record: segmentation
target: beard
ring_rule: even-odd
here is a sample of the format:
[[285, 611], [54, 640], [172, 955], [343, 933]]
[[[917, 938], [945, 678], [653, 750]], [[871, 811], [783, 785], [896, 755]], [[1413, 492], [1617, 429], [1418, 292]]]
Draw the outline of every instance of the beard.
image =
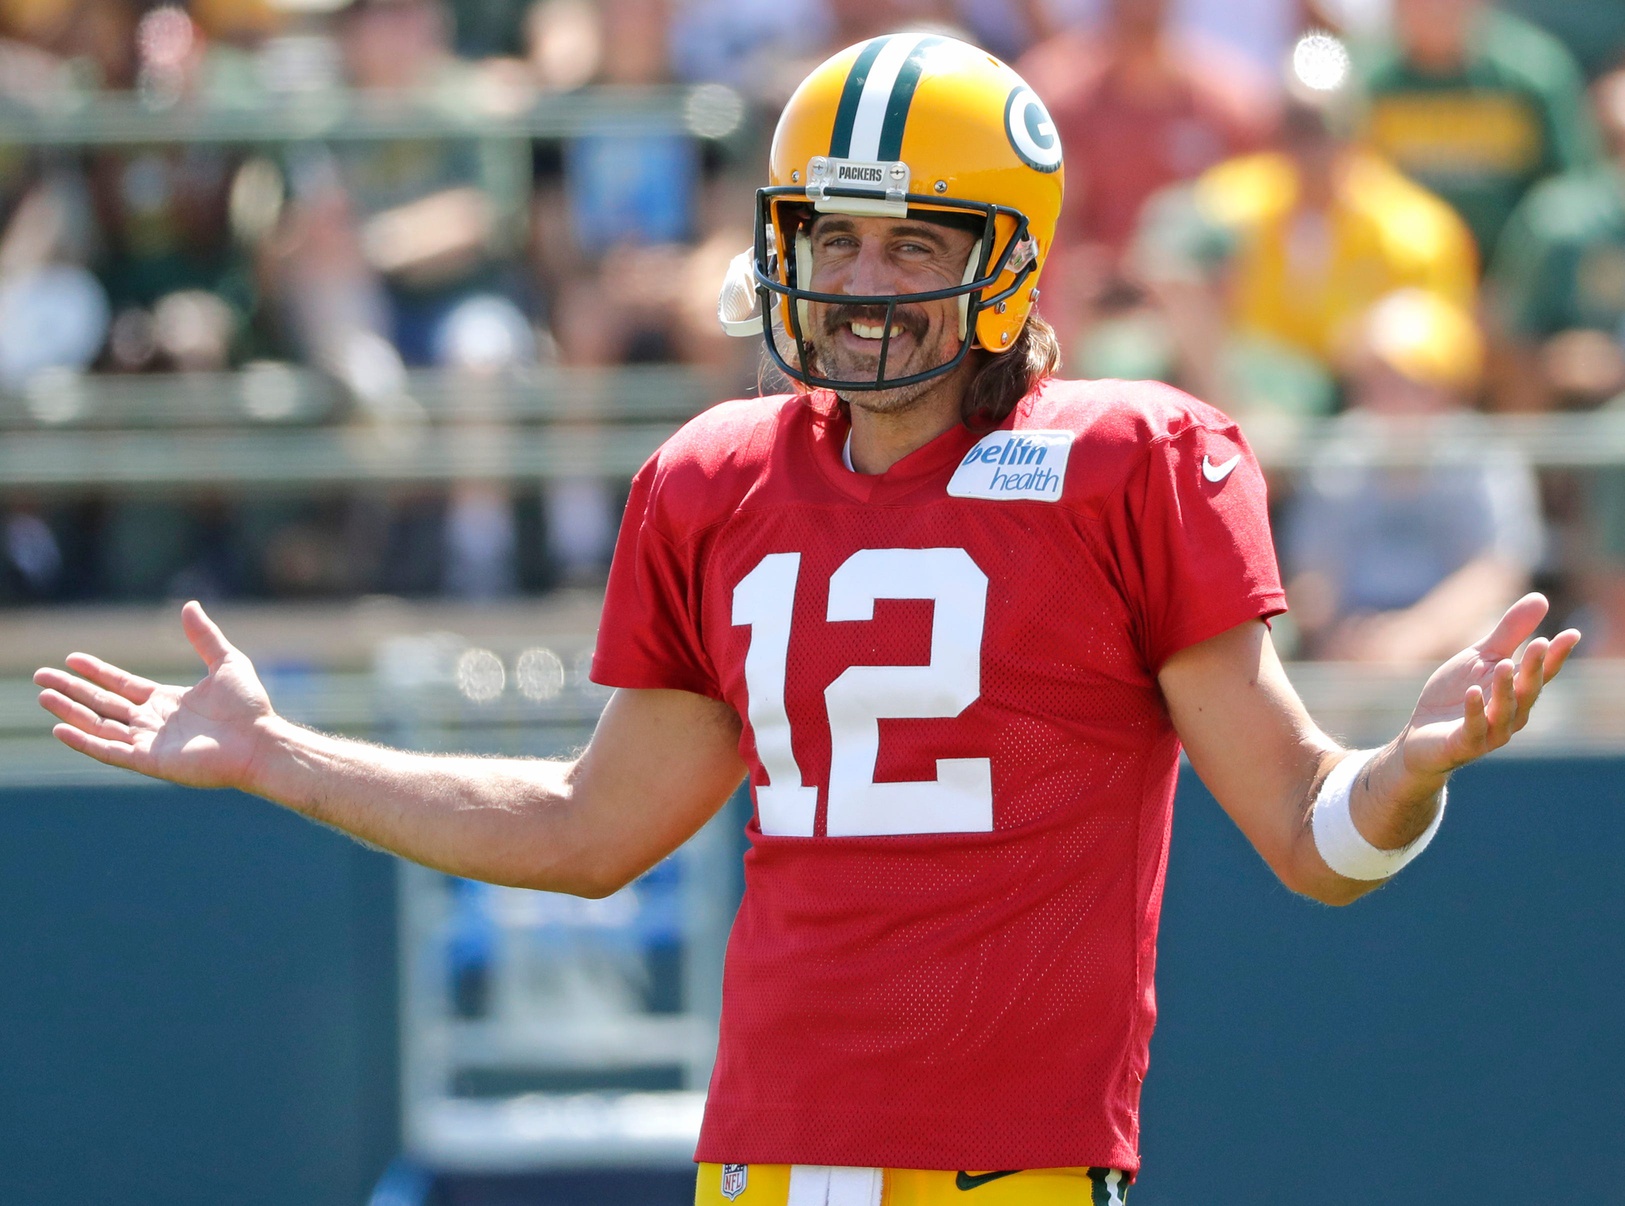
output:
[[[886, 306], [827, 305], [821, 317], [815, 311], [807, 338], [813, 352], [808, 366], [815, 375], [853, 383], [875, 380], [883, 341], [875, 340], [873, 353], [855, 350], [839, 342], [839, 336], [852, 321], [882, 327], [887, 321]], [[945, 326], [934, 330], [926, 316], [911, 308], [898, 307], [891, 315], [891, 324], [909, 338], [909, 345], [900, 357], [896, 335], [888, 342], [887, 378], [905, 377], [949, 362], [958, 350], [958, 341]], [[842, 388], [839, 395], [853, 407], [877, 414], [901, 413], [942, 382], [939, 376], [907, 385], [873, 389], [851, 386]]]

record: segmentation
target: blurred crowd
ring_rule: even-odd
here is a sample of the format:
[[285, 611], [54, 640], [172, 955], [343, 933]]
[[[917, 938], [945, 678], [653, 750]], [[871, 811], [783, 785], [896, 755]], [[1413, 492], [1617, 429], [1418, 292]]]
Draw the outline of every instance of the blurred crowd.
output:
[[[1625, 16], [1616, 0], [1494, 5], [1487, 0], [221, 0], [5, 0], [0, 6], [0, 109], [70, 111], [112, 93], [152, 110], [196, 104], [248, 114], [347, 89], [375, 114], [426, 103], [516, 108], [595, 88], [704, 83], [743, 114], [709, 129], [537, 139], [521, 163], [505, 148], [465, 137], [77, 147], [0, 144], [0, 393], [18, 394], [46, 373], [217, 373], [269, 361], [303, 365], [340, 383], [360, 416], [389, 416], [415, 368], [483, 377], [540, 366], [692, 365], [743, 392], [757, 381], [756, 347], [722, 337], [714, 305], [728, 259], [751, 241], [751, 204], [777, 108], [808, 68], [839, 47], [892, 29], [932, 27], [979, 43], [1015, 64], [1047, 102], [1067, 148], [1067, 201], [1045, 276], [1043, 310], [1064, 339], [1067, 375], [1168, 379], [1236, 415], [1246, 430], [1326, 418], [1331, 435], [1272, 486], [1293, 616], [1280, 634], [1300, 656], [1402, 661], [1451, 653], [1532, 583], [1555, 594], [1561, 617], [1585, 623], [1590, 653], [1625, 653], [1625, 470], [1536, 471], [1484, 415], [1625, 407]], [[284, 598], [385, 593], [494, 599], [602, 577], [623, 487], [587, 477], [524, 484], [367, 488], [285, 497], [0, 494], [0, 602], [135, 600], [175, 596]]]

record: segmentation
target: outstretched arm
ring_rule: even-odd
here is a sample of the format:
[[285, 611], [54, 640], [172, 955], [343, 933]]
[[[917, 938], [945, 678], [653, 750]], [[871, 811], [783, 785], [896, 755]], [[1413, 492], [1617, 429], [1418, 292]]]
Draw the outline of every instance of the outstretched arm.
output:
[[[1347, 879], [1331, 870], [1320, 856], [1309, 828], [1309, 811], [1322, 782], [1348, 753], [1317, 728], [1289, 683], [1262, 623], [1250, 622], [1173, 655], [1159, 673], [1159, 682], [1194, 769], [1284, 883], [1294, 890], [1327, 903], [1348, 903], [1382, 882]], [[1437, 812], [1439, 792], [1453, 770], [1507, 743], [1526, 723], [1542, 687], [1556, 675], [1581, 636], [1570, 629], [1549, 640], [1529, 639], [1548, 608], [1544, 597], [1530, 593], [1510, 607], [1487, 637], [1450, 659], [1430, 676], [1409, 722], [1368, 764], [1354, 785], [1349, 809], [1359, 833], [1373, 846], [1386, 851], [1404, 847], [1424, 832]], [[1521, 659], [1512, 658], [1527, 639]]]
[[453, 874], [515, 886], [599, 896], [616, 890], [673, 850], [717, 811], [745, 774], [737, 749], [739, 718], [726, 704], [684, 691], [618, 691], [609, 702], [587, 749], [574, 762], [414, 754], [313, 732], [277, 716], [251, 664], [194, 601], [182, 609], [184, 631], [208, 668], [205, 677], [191, 688], [158, 684], [79, 652], [66, 659], [72, 673], [46, 667], [35, 674], [42, 706], [59, 719], [53, 733], [63, 744], [105, 763], [195, 787], [230, 787], [260, 795], [389, 851]]

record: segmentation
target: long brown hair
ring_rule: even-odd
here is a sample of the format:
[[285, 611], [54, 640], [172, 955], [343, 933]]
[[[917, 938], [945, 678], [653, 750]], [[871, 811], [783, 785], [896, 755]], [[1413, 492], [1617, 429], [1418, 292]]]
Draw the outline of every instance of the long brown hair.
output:
[[984, 432], [998, 426], [1022, 398], [1042, 380], [1055, 374], [1059, 369], [1061, 358], [1059, 341], [1052, 326], [1037, 313], [1031, 313], [1012, 347], [1006, 351], [988, 356], [972, 377], [961, 404], [961, 418], [965, 426], [973, 431]]

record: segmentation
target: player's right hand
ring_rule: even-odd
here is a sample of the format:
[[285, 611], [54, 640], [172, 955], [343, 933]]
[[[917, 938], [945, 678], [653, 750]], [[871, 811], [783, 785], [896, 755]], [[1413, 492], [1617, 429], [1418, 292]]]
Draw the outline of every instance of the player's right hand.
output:
[[41, 706], [60, 720], [52, 734], [67, 746], [101, 762], [191, 786], [246, 788], [251, 782], [255, 758], [265, 738], [265, 723], [276, 715], [249, 659], [232, 645], [195, 600], [184, 605], [181, 622], [188, 639], [207, 667], [207, 675], [191, 688], [155, 683], [85, 653], [71, 653], [65, 661], [72, 673], [48, 667], [35, 672]]

